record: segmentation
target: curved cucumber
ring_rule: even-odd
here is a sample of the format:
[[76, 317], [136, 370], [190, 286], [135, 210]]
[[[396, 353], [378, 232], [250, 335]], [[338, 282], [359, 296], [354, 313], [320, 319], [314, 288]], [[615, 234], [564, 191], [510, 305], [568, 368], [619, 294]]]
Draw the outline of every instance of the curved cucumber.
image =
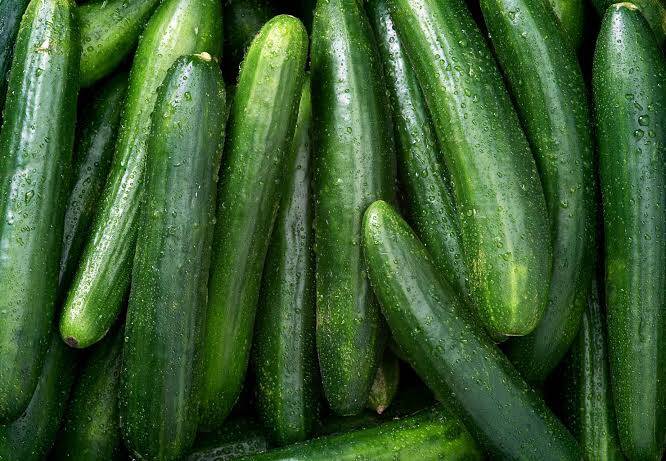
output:
[[61, 294], [65, 293], [77, 268], [90, 228], [98, 202], [110, 169], [119, 125], [121, 112], [125, 99], [127, 87], [127, 74], [121, 73], [112, 78], [93, 94], [87, 97], [92, 101], [78, 114], [79, 128], [76, 139], [77, 143], [74, 155], [73, 184], [65, 212], [63, 239], [60, 264], [59, 287]]
[[60, 322], [60, 332], [69, 346], [85, 348], [100, 340], [115, 321], [129, 286], [130, 272], [136, 237], [138, 210], [141, 196], [147, 137], [150, 130], [150, 117], [155, 104], [157, 89], [174, 61], [181, 55], [198, 52], [207, 52], [214, 56], [219, 55], [221, 44], [221, 6], [219, 0], [164, 0], [151, 18], [141, 39], [134, 60], [111, 171], [101, 198], [101, 202], [94, 219], [89, 238], [64, 306]]
[[[632, 3], [639, 9], [654, 32], [659, 43], [663, 44], [666, 37], [666, 3], [662, 0], [634, 0]], [[591, 0], [598, 14], [602, 17], [604, 17], [610, 6], [618, 2], [615, 0]]]
[[82, 87], [88, 87], [114, 70], [134, 48], [146, 22], [158, 4], [160, 0], [97, 0], [77, 7], [76, 14], [80, 30], [81, 43], [80, 74], [80, 83]]
[[382, 351], [383, 341], [378, 307], [369, 286], [361, 253], [360, 236], [362, 213], [371, 202], [380, 198], [392, 200], [394, 196], [395, 168], [392, 129], [381, 64], [370, 25], [360, 2], [353, 0], [318, 1], [314, 19], [311, 55], [315, 156], [314, 186], [316, 198], [315, 215], [316, 288], [317, 296], [317, 347], [325, 397], [334, 412], [343, 415], [357, 414], [364, 408]]
[[5, 101], [6, 79], [8, 73], [10, 69], [13, 53], [15, 40], [17, 35], [21, 19], [30, 0], [0, 0], [0, 22], [1, 20], [0, 34], [0, 110]]
[[312, 202], [310, 196], [311, 168], [311, 105], [310, 84], [307, 80], [303, 86], [298, 117], [292, 144], [283, 194], [269, 249], [267, 253], [253, 346], [257, 391], [257, 405], [262, 421], [275, 442], [282, 445], [306, 439], [312, 430], [317, 408], [317, 361], [315, 345], [314, 259], [311, 253], [312, 243]]
[[4, 112], [4, 121], [0, 134], [0, 294], [0, 419], [0, 423], [14, 420], [25, 410], [35, 389], [49, 343], [57, 289], [58, 273], [69, 170], [72, 154], [78, 86], [77, 77], [78, 41], [71, 16], [72, 0], [32, 0], [23, 17], [17, 37]]
[[223, 69], [229, 81], [237, 81], [239, 67], [252, 40], [262, 27], [273, 15], [273, 9], [268, 0], [233, 0], [225, 3], [224, 10], [224, 62]]
[[666, 382], [666, 294], [663, 288], [666, 284], [666, 208], [666, 178], [664, 174], [666, 131], [666, 65], [660, 48], [646, 21], [633, 4], [623, 3], [611, 7], [604, 17], [594, 56], [593, 78], [605, 236], [605, 260], [607, 316], [611, 378], [620, 440], [624, 453], [631, 459], [661, 459], [666, 431], [666, 395], [662, 384]]
[[526, 335], [534, 330], [543, 315], [546, 306], [552, 259], [548, 220], [543, 192], [528, 144], [492, 56], [479, 30], [462, 0], [388, 0], [394, 23], [426, 98], [454, 187], [455, 202], [459, 213], [463, 245], [469, 276], [469, 287], [481, 321], [493, 337]]
[[444, 169], [440, 163], [442, 159], [423, 95], [411, 65], [408, 60], [388, 9], [386, 0], [374, 0], [368, 3], [369, 13], [377, 39], [379, 51], [383, 61], [385, 75], [393, 110], [397, 146], [398, 170], [405, 201], [413, 226], [433, 257], [438, 267], [450, 283], [466, 294], [466, 271], [463, 256], [460, 228]]
[[482, 443], [494, 459], [579, 460], [580, 453], [575, 440], [548, 408], [540, 397], [528, 386], [508, 360], [482, 331], [451, 288], [439, 275], [424, 247], [408, 226], [386, 202], [379, 201], [369, 206], [364, 218], [363, 243], [370, 279], [394, 338], [404, 351], [411, 365], [439, 399], [448, 403], [462, 418], [466, 426], [478, 441]]
[[247, 368], [263, 267], [282, 191], [281, 182], [287, 170], [287, 162], [295, 128], [304, 76], [307, 53], [307, 34], [301, 22], [294, 17], [281, 15], [269, 21], [253, 41], [243, 63], [231, 110], [229, 128], [221, 177], [205, 333], [203, 403], [201, 425], [206, 428], [219, 427], [233, 406], [241, 390]]
[[[549, 0], [549, 3], [557, 18], [560, 26], [564, 33], [565, 38], [570, 45], [576, 50], [581, 46], [583, 38], [585, 13], [585, 0]], [[534, 18], [538, 20], [543, 18]]]
[[141, 459], [180, 459], [192, 445], [197, 430], [199, 414], [199, 385], [201, 378], [201, 353], [216, 199], [216, 188], [224, 138], [225, 89], [221, 71], [210, 55], [203, 54], [178, 58], [158, 91], [148, 143], [142, 211], [127, 315], [119, 400], [121, 430], [128, 449]]
[[378, 414], [382, 414], [393, 401], [397, 392], [400, 379], [400, 364], [398, 358], [388, 349], [386, 349], [381, 362], [378, 367], [376, 375], [370, 390], [367, 406]]
[[529, 335], [510, 340], [507, 346], [509, 358], [529, 382], [541, 383], [562, 359], [577, 333], [590, 281], [594, 229], [594, 177], [592, 172], [593, 152], [590, 116], [583, 76], [574, 51], [566, 42], [555, 16], [543, 0], [481, 0], [480, 4], [497, 56], [505, 74], [538, 166], [549, 213], [554, 258], [546, 311], [539, 325]]

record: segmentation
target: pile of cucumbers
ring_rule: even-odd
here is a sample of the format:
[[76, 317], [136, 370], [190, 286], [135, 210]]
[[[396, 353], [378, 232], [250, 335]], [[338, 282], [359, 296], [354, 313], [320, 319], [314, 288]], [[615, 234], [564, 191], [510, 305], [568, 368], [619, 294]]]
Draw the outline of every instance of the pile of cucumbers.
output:
[[666, 57], [666, 0], [389, 0], [0, 0], [0, 98], [3, 109], [0, 133], [0, 461], [77, 460], [561, 460], [660, 461], [666, 448]]

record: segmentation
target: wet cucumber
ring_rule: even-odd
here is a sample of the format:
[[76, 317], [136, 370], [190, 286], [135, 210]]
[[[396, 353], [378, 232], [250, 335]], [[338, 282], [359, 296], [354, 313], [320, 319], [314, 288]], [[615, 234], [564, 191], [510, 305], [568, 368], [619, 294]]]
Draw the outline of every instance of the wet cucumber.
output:
[[73, 6], [72, 0], [32, 0], [23, 16], [17, 37], [4, 112], [4, 121], [0, 134], [0, 294], [0, 423], [9, 422], [21, 415], [28, 405], [37, 384], [45, 355], [49, 345], [56, 295], [69, 169], [72, 155], [78, 86], [78, 41], [71, 15]]
[[479, 312], [479, 318], [493, 337], [527, 335], [537, 326], [545, 310], [551, 271], [552, 251], [545, 200], [534, 159], [494, 60], [463, 0], [387, 0], [396, 29], [425, 96], [453, 185], [455, 201], [460, 219], [460, 225], [472, 299]]
[[267, 22], [252, 43], [243, 63], [231, 110], [220, 185], [204, 344], [204, 383], [202, 391], [202, 427], [209, 429], [220, 427], [239, 395], [247, 369], [263, 267], [282, 191], [281, 183], [287, 171], [288, 157], [294, 133], [304, 78], [308, 38], [302, 23], [293, 16], [279, 15]]
[[400, 364], [398, 358], [387, 348], [380, 363], [374, 380], [370, 390], [367, 406], [378, 414], [382, 414], [393, 401], [397, 392], [400, 379]]
[[273, 8], [267, 0], [234, 0], [225, 2], [224, 11], [224, 61], [223, 70], [228, 80], [233, 82], [237, 80], [239, 68], [245, 53], [252, 40], [262, 27], [273, 15]]
[[175, 60], [182, 55], [198, 52], [207, 52], [215, 57], [219, 55], [221, 44], [221, 6], [219, 0], [164, 0], [148, 22], [137, 49], [131, 74], [111, 171], [101, 198], [101, 202], [93, 222], [89, 238], [64, 306], [60, 322], [60, 330], [64, 340], [71, 346], [81, 348], [88, 347], [102, 338], [114, 322], [120, 310], [128, 288], [136, 238], [138, 210], [141, 196], [147, 139], [158, 86]]
[[266, 259], [254, 338], [254, 357], [257, 392], [257, 407], [262, 420], [273, 441], [279, 446], [307, 439], [313, 426], [317, 408], [316, 392], [318, 385], [317, 361], [314, 336], [315, 329], [314, 274], [312, 247], [312, 204], [310, 191], [311, 173], [311, 118], [312, 114], [310, 84], [308, 79], [303, 86], [298, 117], [287, 165], [284, 190]]
[[21, 19], [30, 0], [0, 0], [0, 97], [0, 109], [5, 101], [6, 78], [10, 69], [16, 36], [17, 35]]
[[666, 294], [663, 288], [666, 284], [666, 241], [663, 236], [666, 231], [666, 178], [664, 174], [666, 131], [666, 65], [659, 45], [644, 18], [633, 4], [621, 3], [610, 7], [604, 18], [597, 42], [593, 65], [593, 85], [596, 114], [605, 237], [605, 285], [611, 378], [620, 440], [625, 455], [631, 459], [660, 459], [663, 454], [666, 431], [666, 393], [663, 388], [666, 378]]
[[486, 449], [493, 459], [577, 460], [581, 457], [576, 441], [549, 409], [535, 391], [531, 389], [508, 360], [485, 334], [451, 287], [439, 275], [426, 250], [409, 227], [387, 202], [378, 201], [370, 206], [364, 215], [363, 244], [370, 279], [394, 338], [406, 354], [409, 363], [440, 400], [456, 411], [472, 434]]
[[549, 3], [557, 18], [560, 26], [568, 43], [576, 50], [581, 46], [583, 38], [583, 34], [585, 14], [585, 0], [549, 0]]
[[141, 459], [178, 459], [188, 452], [196, 435], [199, 416], [199, 389], [202, 368], [201, 353], [215, 212], [217, 185], [225, 128], [225, 88], [220, 68], [208, 53], [180, 57], [168, 72], [158, 91], [147, 148], [143, 198], [139, 234], [134, 262], [125, 333], [119, 394], [120, 425], [125, 443], [130, 451]]
[[380, 198], [392, 200], [394, 196], [395, 164], [391, 121], [383, 78], [383, 72], [370, 25], [361, 3], [356, 0], [331, 0], [317, 2], [313, 26], [311, 57], [314, 127], [314, 152], [315, 235], [317, 309], [317, 347], [325, 397], [333, 411], [341, 415], [356, 414], [364, 408], [382, 351], [383, 337], [378, 307], [368, 283], [360, 246], [361, 214], [371, 202]]
[[[634, 0], [632, 3], [639, 9], [651, 27], [655, 34], [659, 43], [663, 44], [666, 37], [666, 3], [662, 0]], [[598, 14], [603, 18], [611, 5], [617, 3], [616, 0], [591, 0]]]
[[80, 72], [80, 83], [82, 87], [88, 87], [108, 74], [116, 68], [135, 47], [144, 26], [160, 0], [97, 0], [76, 7], [76, 15], [80, 29], [81, 45]]

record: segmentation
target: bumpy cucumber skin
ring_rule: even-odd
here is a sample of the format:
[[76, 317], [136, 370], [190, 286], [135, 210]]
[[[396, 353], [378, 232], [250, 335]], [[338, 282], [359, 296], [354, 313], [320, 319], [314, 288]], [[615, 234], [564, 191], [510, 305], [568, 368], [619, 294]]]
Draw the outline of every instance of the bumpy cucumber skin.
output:
[[364, 408], [382, 351], [383, 335], [378, 308], [368, 282], [360, 249], [361, 214], [372, 201], [380, 198], [392, 200], [395, 194], [395, 162], [391, 120], [381, 64], [371, 28], [361, 3], [355, 0], [318, 1], [314, 19], [311, 56], [314, 127], [314, 153], [315, 233], [317, 311], [317, 347], [325, 397], [333, 411], [341, 415], [356, 414]]
[[211, 273], [204, 350], [204, 383], [202, 393], [202, 426], [208, 429], [219, 427], [239, 396], [247, 368], [263, 267], [282, 192], [281, 182], [287, 169], [288, 156], [294, 133], [305, 72], [308, 42], [307, 32], [299, 20], [291, 16], [279, 15], [267, 22], [252, 43], [243, 63], [231, 110], [221, 178]]
[[261, 424], [251, 419], [240, 418], [235, 420], [227, 421], [219, 430], [212, 433], [202, 433], [198, 436], [193, 449], [185, 461], [223, 461], [234, 460], [244, 456], [265, 452], [269, 447], [269, 441]]
[[[663, 0], [633, 0], [632, 2], [641, 12], [651, 27], [656, 36], [658, 42], [663, 45], [666, 35], [666, 5]], [[615, 0], [591, 0], [599, 16], [604, 17], [609, 8], [618, 1]]]
[[409, 227], [386, 202], [377, 201], [364, 213], [363, 244], [370, 279], [394, 338], [404, 351], [410, 364], [440, 400], [444, 401], [461, 416], [466, 426], [495, 459], [579, 460], [580, 453], [576, 442], [533, 389], [529, 387], [513, 366], [484, 333], [450, 286], [439, 275], [426, 250]]
[[545, 200], [534, 159], [494, 60], [468, 10], [462, 0], [387, 0], [394, 23], [426, 98], [454, 188], [454, 195], [459, 217], [472, 298], [479, 312], [479, 318], [493, 337], [526, 335], [536, 327], [545, 310], [551, 271], [552, 251]]
[[60, 299], [65, 293], [75, 272], [89, 232], [99, 198], [110, 170], [121, 113], [127, 90], [127, 74], [120, 73], [107, 81], [93, 94], [87, 96], [92, 101], [78, 114], [79, 126], [76, 142], [71, 190], [65, 211], [63, 238], [60, 265], [59, 281]]
[[0, 109], [5, 102], [6, 77], [10, 69], [14, 47], [14, 43], [17, 35], [21, 19], [30, 0], [0, 0]]
[[119, 397], [120, 425], [124, 440], [130, 452], [142, 459], [180, 459], [192, 445], [197, 430], [199, 414], [199, 389], [202, 368], [201, 354], [215, 213], [217, 181], [225, 130], [225, 88], [220, 68], [209, 54], [180, 57], [169, 71], [158, 92], [148, 143], [140, 227], [134, 263], [126, 326]]
[[666, 312], [664, 287], [666, 283], [666, 241], [663, 236], [666, 231], [666, 180], [664, 173], [666, 130], [666, 68], [661, 50], [645, 19], [633, 5], [625, 3], [612, 6], [604, 17], [594, 56], [593, 81], [600, 163], [600, 173], [604, 215], [607, 318], [611, 376], [620, 439], [624, 453], [630, 459], [660, 459], [663, 453], [666, 430], [666, 393], [663, 388], [666, 378]]
[[160, 0], [99, 0], [76, 7], [76, 15], [80, 31], [81, 43], [80, 74], [80, 85], [85, 88], [90, 86], [113, 71], [135, 47], [144, 26]]
[[368, 12], [373, 25], [378, 47], [384, 66], [385, 79], [391, 100], [396, 138], [399, 177], [411, 223], [435, 260], [443, 275], [462, 293], [466, 293], [466, 271], [463, 255], [459, 224], [446, 173], [440, 161], [443, 161], [421, 89], [395, 29], [386, 0], [373, 0], [368, 3]]
[[398, 389], [400, 378], [400, 364], [398, 358], [387, 348], [384, 352], [382, 360], [378, 367], [376, 375], [370, 390], [367, 406], [378, 414], [382, 414], [391, 404], [396, 395]]
[[268, 0], [227, 0], [224, 7], [224, 64], [223, 69], [229, 81], [236, 81], [240, 65], [247, 49], [253, 39], [262, 27], [273, 15], [273, 9]]
[[89, 238], [62, 312], [60, 328], [63, 339], [72, 347], [85, 348], [100, 340], [106, 333], [116, 319], [129, 286], [131, 266], [136, 238], [138, 209], [141, 198], [147, 139], [150, 129], [150, 118], [157, 95], [157, 89], [171, 66], [178, 57], [190, 53], [207, 52], [214, 56], [219, 56], [221, 45], [221, 6], [218, 0], [164, 0], [149, 21], [139, 43], [130, 77], [127, 97], [121, 118], [121, 125], [111, 170], [91, 230]]
[[76, 375], [77, 352], [73, 351], [64, 344], [55, 331], [50, 337], [50, 344], [36, 389], [26, 410], [19, 418], [7, 425], [0, 425], [0, 461], [39, 461], [45, 459], [48, 452], [54, 442], [64, 414], [70, 391]]
[[583, 76], [574, 51], [567, 42], [554, 14], [543, 0], [481, 0], [480, 4], [496, 54], [505, 74], [539, 169], [548, 209], [553, 248], [553, 264], [546, 310], [540, 323], [529, 335], [511, 340], [507, 344], [509, 358], [529, 382], [540, 384], [562, 359], [577, 334], [590, 280], [594, 232], [594, 178], [592, 170], [593, 150], [590, 115]]
[[572, 47], [576, 50], [581, 46], [583, 39], [585, 12], [585, 0], [548, 0], [549, 5], [555, 14], [559, 24], [564, 33], [565, 38]]
[[85, 461], [90, 460], [118, 460], [122, 452], [122, 444], [118, 420], [118, 401], [117, 397], [122, 347], [124, 340], [124, 331], [121, 327], [113, 336], [109, 336], [96, 347], [87, 358], [76, 383], [71, 392], [71, 397], [51, 458], [57, 460]]
[[378, 461], [411, 460], [435, 461], [444, 459], [462, 461], [482, 460], [482, 455], [477, 445], [460, 421], [440, 406], [436, 406], [400, 420], [391, 421], [371, 428], [323, 437], [260, 454], [241, 458], [247, 461], [273, 461], [282, 460], [301, 461], [335, 460], [348, 461], [363, 459]]
[[46, 351], [49, 345], [56, 293], [69, 170], [72, 154], [78, 86], [77, 78], [78, 40], [71, 16], [73, 4], [70, 0], [33, 0], [24, 14], [17, 37], [4, 112], [4, 121], [0, 135], [0, 291], [0, 358], [0, 423], [12, 421], [26, 409], [37, 384]]
[[303, 86], [298, 117], [285, 176], [285, 185], [266, 260], [254, 336], [254, 357], [257, 392], [257, 407], [264, 425], [275, 443], [282, 445], [308, 439], [316, 416], [318, 378], [315, 339], [314, 259], [311, 252], [313, 240], [312, 224], [313, 206], [310, 193], [311, 171], [311, 138], [310, 134], [312, 113], [310, 83], [308, 79]]

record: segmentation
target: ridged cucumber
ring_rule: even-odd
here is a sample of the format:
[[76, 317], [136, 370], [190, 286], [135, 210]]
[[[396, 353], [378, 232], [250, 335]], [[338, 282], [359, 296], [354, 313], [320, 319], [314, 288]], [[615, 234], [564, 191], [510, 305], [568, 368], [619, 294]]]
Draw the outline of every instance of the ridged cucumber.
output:
[[185, 461], [223, 461], [234, 460], [244, 456], [265, 452], [270, 446], [261, 424], [251, 419], [242, 418], [228, 421], [218, 430], [212, 433], [202, 433], [198, 436], [193, 449]]
[[535, 162], [517, 116], [493, 58], [463, 0], [388, 0], [389, 8], [396, 28], [425, 95], [453, 184], [469, 278], [470, 291], [481, 321], [493, 337], [526, 335], [536, 328], [545, 311], [551, 270], [552, 250], [546, 206]]
[[228, 414], [239, 395], [247, 369], [263, 267], [282, 191], [281, 181], [286, 173], [289, 153], [294, 133], [305, 72], [308, 38], [302, 23], [294, 17], [281, 15], [270, 20], [253, 40], [242, 66], [230, 116], [229, 128], [221, 177], [205, 333], [202, 426], [209, 429], [219, 427]]
[[363, 244], [370, 279], [394, 338], [406, 354], [410, 364], [438, 398], [455, 410], [476, 439], [484, 445], [493, 459], [577, 460], [581, 457], [576, 441], [549, 409], [535, 391], [530, 388], [507, 359], [485, 334], [451, 287], [439, 275], [426, 250], [409, 227], [387, 202], [377, 201], [364, 213]]
[[381, 64], [371, 28], [361, 3], [356, 0], [318, 1], [314, 19], [311, 55], [314, 131], [315, 252], [316, 256], [317, 327], [316, 338], [324, 393], [330, 407], [338, 414], [347, 415], [358, 413], [364, 408], [382, 351], [383, 337], [378, 307], [368, 283], [360, 248], [360, 236], [362, 213], [371, 202], [380, 198], [392, 200], [394, 196], [395, 166], [392, 125]]
[[663, 288], [666, 284], [666, 178], [664, 174], [666, 131], [666, 67], [661, 49], [644, 18], [632, 3], [620, 3], [611, 7], [604, 17], [594, 56], [593, 79], [605, 237], [605, 285], [611, 378], [620, 440], [625, 455], [631, 459], [660, 459], [663, 453], [666, 430], [666, 394], [662, 385], [666, 382], [666, 293]]
[[312, 204], [310, 191], [311, 173], [311, 138], [310, 134], [312, 113], [310, 85], [309, 79], [303, 86], [298, 117], [288, 160], [283, 194], [266, 259], [254, 337], [254, 357], [257, 393], [257, 407], [262, 420], [273, 441], [280, 445], [296, 442], [308, 438], [316, 418], [318, 378], [315, 340], [314, 259], [312, 253]]
[[127, 315], [119, 400], [121, 430], [128, 450], [142, 459], [178, 459], [188, 451], [194, 441], [199, 420], [199, 396], [202, 366], [201, 354], [215, 213], [217, 181], [225, 130], [225, 92], [223, 78], [218, 65], [208, 53], [179, 58], [172, 66], [158, 92], [148, 142], [141, 218]]
[[112, 166], [81, 262], [66, 300], [60, 321], [60, 332], [69, 346], [85, 348], [100, 340], [115, 321], [128, 288], [136, 238], [138, 210], [141, 196], [147, 139], [158, 86], [163, 80], [167, 71], [178, 57], [189, 53], [206, 52], [214, 56], [219, 56], [221, 45], [221, 6], [219, 0], [164, 0], [149, 21], [139, 43], [129, 81], [128, 94], [121, 119], [121, 125]]
[[223, 69], [228, 81], [237, 81], [239, 67], [249, 45], [264, 24], [273, 16], [273, 9], [268, 0], [230, 0], [224, 4], [224, 62]]
[[0, 0], [0, 19], [1, 23], [0, 32], [0, 110], [5, 100], [6, 78], [10, 69], [13, 53], [15, 40], [17, 35], [21, 19], [30, 0]]
[[[639, 9], [651, 27], [655, 34], [659, 43], [663, 44], [666, 37], [666, 5], [663, 0], [634, 0], [632, 3]], [[617, 3], [616, 0], [591, 0], [599, 16], [604, 17], [607, 11], [613, 4]]]
[[583, 38], [585, 14], [585, 0], [550, 0], [548, 1], [558, 20], [560, 26], [568, 43], [576, 50], [581, 46]]
[[49, 346], [56, 293], [69, 170], [72, 154], [78, 86], [78, 39], [72, 19], [72, 0], [32, 0], [23, 16], [17, 37], [9, 80], [2, 128], [0, 132], [0, 294], [0, 403], [0, 424], [14, 420], [26, 409], [37, 385], [45, 354]]
[[378, 414], [382, 414], [391, 404], [396, 395], [400, 379], [400, 364], [398, 358], [387, 348], [380, 363], [374, 380], [370, 390], [367, 406]]

